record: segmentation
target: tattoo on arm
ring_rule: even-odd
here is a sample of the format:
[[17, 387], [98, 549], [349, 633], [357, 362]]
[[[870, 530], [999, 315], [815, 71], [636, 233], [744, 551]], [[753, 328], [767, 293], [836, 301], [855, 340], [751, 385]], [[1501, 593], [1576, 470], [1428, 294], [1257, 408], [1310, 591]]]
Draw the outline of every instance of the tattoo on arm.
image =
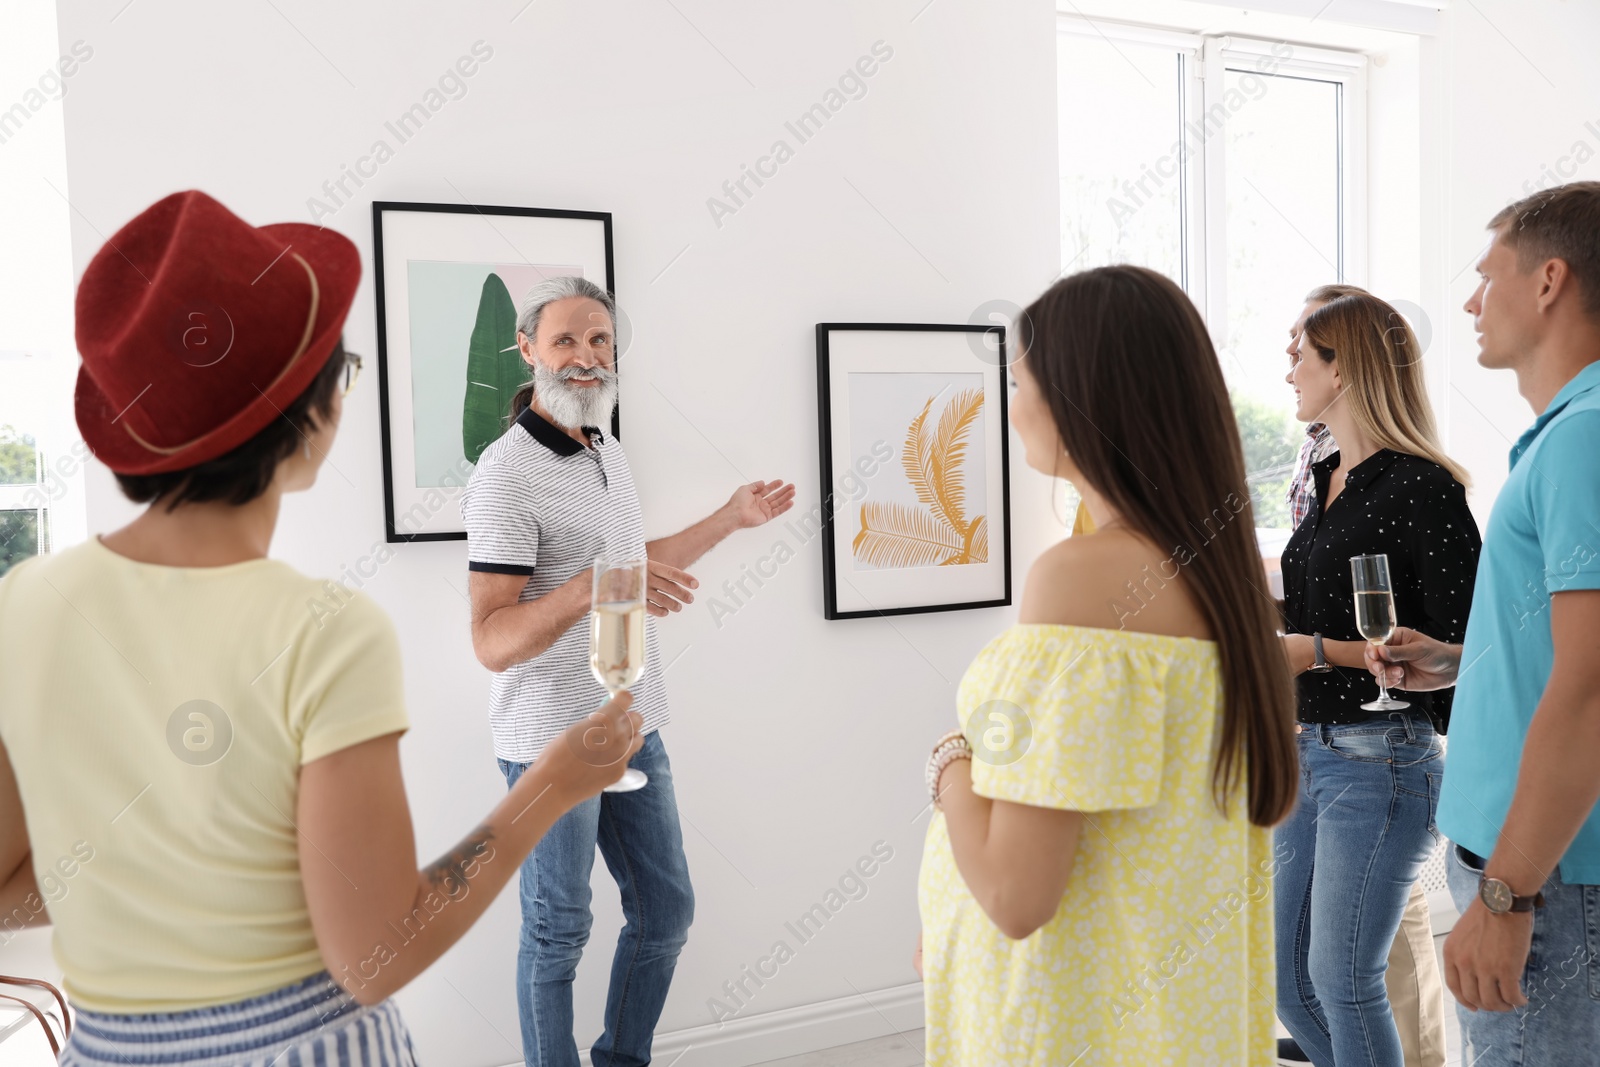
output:
[[432, 890], [453, 901], [463, 899], [470, 890], [470, 880], [475, 877], [482, 865], [492, 861], [495, 854], [491, 843], [494, 837], [492, 829], [485, 823], [466, 837], [452, 850], [425, 868], [424, 875]]

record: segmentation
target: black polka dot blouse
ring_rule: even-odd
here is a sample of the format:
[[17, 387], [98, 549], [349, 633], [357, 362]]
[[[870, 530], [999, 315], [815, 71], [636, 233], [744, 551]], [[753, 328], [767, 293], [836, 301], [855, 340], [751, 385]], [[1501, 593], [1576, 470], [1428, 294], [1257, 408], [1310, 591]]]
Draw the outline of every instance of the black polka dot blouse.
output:
[[[1465, 490], [1442, 466], [1423, 458], [1383, 448], [1347, 472], [1345, 487], [1329, 506], [1327, 499], [1330, 476], [1341, 465], [1338, 451], [1313, 465], [1316, 491], [1310, 510], [1287, 543], [1282, 556], [1286, 633], [1321, 634], [1329, 640], [1363, 640], [1356, 626], [1350, 558], [1375, 553], [1387, 554], [1398, 625], [1410, 627], [1437, 639], [1455, 643], [1463, 641], [1481, 544], [1479, 530], [1466, 502]], [[1377, 698], [1377, 681], [1365, 668], [1337, 667], [1329, 673], [1302, 672], [1297, 679], [1299, 718], [1301, 722], [1343, 724], [1386, 718], [1386, 713], [1363, 711], [1359, 705]], [[1411, 703], [1412, 711], [1426, 713], [1441, 733], [1447, 730], [1452, 689], [1397, 695]]]

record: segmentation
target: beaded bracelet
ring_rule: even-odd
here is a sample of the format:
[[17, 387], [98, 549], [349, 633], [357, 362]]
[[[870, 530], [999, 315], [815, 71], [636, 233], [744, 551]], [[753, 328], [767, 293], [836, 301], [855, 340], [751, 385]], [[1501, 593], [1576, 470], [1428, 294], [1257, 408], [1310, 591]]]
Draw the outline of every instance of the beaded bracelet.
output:
[[927, 765], [926, 779], [932, 804], [936, 810], [942, 810], [939, 800], [939, 783], [943, 770], [952, 762], [958, 759], [972, 759], [972, 753], [970, 744], [960, 729], [951, 731], [939, 739], [934, 748]]

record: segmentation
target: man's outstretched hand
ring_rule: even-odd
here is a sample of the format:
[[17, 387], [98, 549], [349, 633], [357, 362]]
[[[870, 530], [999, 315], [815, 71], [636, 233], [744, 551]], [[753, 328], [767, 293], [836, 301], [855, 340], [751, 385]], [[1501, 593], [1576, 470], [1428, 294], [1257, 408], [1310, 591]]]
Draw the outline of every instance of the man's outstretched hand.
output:
[[1407, 627], [1396, 627], [1387, 644], [1380, 646], [1368, 645], [1364, 652], [1365, 663], [1373, 675], [1381, 677], [1386, 686], [1415, 692], [1441, 689], [1455, 684], [1461, 658], [1461, 646], [1438, 641]]
[[679, 533], [646, 543], [646, 551], [650, 558], [647, 603], [649, 614], [660, 617], [680, 610], [693, 600], [692, 590], [699, 584], [689, 573], [667, 562], [688, 566], [736, 530], [760, 526], [790, 509], [794, 503], [795, 485], [780, 481], [759, 481], [740, 486], [725, 504], [706, 518]]
[[735, 520], [738, 528], [750, 528], [760, 526], [787, 511], [793, 506], [796, 489], [794, 484], [776, 481], [760, 481], [740, 486], [733, 494], [725, 506]]

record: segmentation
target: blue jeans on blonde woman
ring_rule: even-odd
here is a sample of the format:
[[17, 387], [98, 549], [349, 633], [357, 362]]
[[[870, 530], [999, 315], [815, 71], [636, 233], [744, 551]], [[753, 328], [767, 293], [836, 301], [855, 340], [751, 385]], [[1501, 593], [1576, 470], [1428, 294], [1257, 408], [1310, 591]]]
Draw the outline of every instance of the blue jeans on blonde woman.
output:
[[[651, 732], [629, 764], [649, 776], [647, 786], [630, 793], [604, 793], [575, 807], [552, 826], [522, 866], [520, 888], [523, 921], [517, 968], [517, 991], [525, 1063], [530, 1067], [578, 1067], [580, 1062], [574, 1035], [572, 982], [592, 925], [590, 877], [597, 845], [620, 892], [625, 924], [615, 950], [601, 1036], [590, 1049], [593, 1067], [642, 1067], [650, 1062], [653, 1034], [693, 915], [694, 899], [683, 849], [670, 765], [659, 732]], [[531, 765], [500, 760], [509, 787]]]
[[1346, 725], [1304, 724], [1298, 738], [1302, 786], [1296, 811], [1275, 832], [1280, 861], [1275, 888], [1278, 1016], [1317, 1067], [1403, 1067], [1403, 1056], [1383, 981], [1388, 958], [1413, 883], [1440, 838], [1433, 822], [1442, 774], [1441, 746], [1425, 716], [1398, 711], [1386, 717]]

